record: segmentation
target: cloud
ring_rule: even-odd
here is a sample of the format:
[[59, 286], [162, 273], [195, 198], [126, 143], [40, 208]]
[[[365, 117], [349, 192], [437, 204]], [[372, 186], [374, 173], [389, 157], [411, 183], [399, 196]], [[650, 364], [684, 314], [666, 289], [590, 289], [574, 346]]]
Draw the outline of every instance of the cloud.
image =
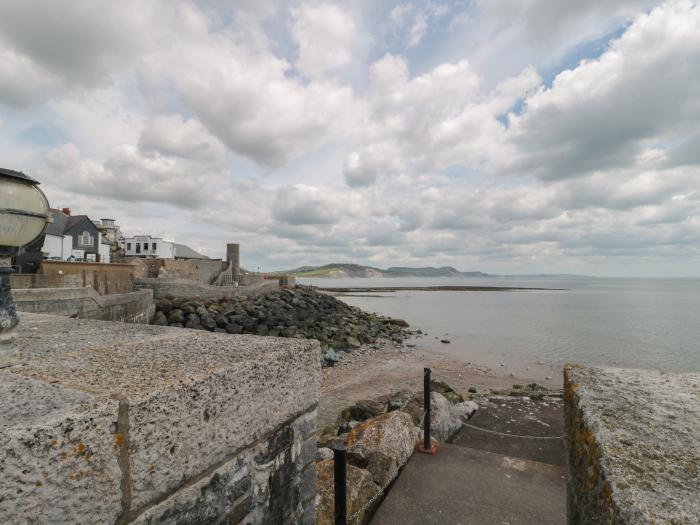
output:
[[[291, 7], [275, 0], [235, 5], [220, 0], [113, 3], [105, 2], [23, 2], [9, 0], [0, 6], [0, 156], [39, 178], [53, 201], [97, 216], [114, 215], [128, 232], [155, 233], [200, 246], [213, 256], [222, 255], [225, 241], [241, 241], [249, 265], [270, 269], [348, 259], [378, 265], [445, 265], [489, 271], [611, 271], [635, 261], [679, 273], [700, 263], [700, 199], [698, 118], [700, 114], [700, 19], [696, 3], [680, 0], [654, 6], [647, 1], [578, 2], [496, 0], [486, 3], [395, 2], [370, 7], [367, 3], [297, 2]], [[570, 55], [577, 44], [596, 50]], [[575, 57], [550, 71], [558, 57]], [[607, 43], [595, 40], [609, 32], [617, 36]]]
[[[129, 0], [117, 4], [104, 0], [63, 2], [60, 6], [49, 0], [28, 3], [20, 0], [8, 0], [0, 3], [0, 52], [4, 81], [0, 86], [0, 99], [15, 105], [27, 104], [33, 99], [46, 97], [52, 93], [74, 84], [92, 86], [104, 81], [131, 59], [146, 46], [153, 31], [150, 24], [153, 15], [159, 11], [155, 2], [145, 3]], [[26, 93], [18, 95], [19, 86], [24, 86]]]
[[550, 88], [543, 88], [525, 100], [526, 109], [521, 115], [510, 115], [509, 140], [518, 148], [518, 157], [507, 169], [529, 172], [546, 179], [569, 178], [596, 171], [633, 165], [636, 158], [648, 145], [684, 138], [695, 129], [700, 115], [700, 27], [700, 9], [689, 1], [664, 5], [638, 18], [618, 40], [598, 59], [584, 62], [574, 69], [559, 73]]
[[148, 123], [141, 136], [140, 146], [143, 150], [188, 159], [194, 159], [206, 161], [216, 161], [222, 159], [225, 154], [223, 146], [216, 137], [212, 136], [196, 119], [183, 120], [182, 116], [178, 114], [154, 116]]
[[288, 62], [265, 49], [248, 49], [222, 33], [204, 36], [198, 43], [189, 42], [174, 46], [173, 53], [167, 60], [148, 65], [171, 80], [182, 103], [215, 135], [232, 150], [268, 167], [279, 167], [294, 159], [317, 149], [332, 138], [342, 136], [355, 119], [353, 110], [356, 104], [351, 89], [331, 82], [313, 82], [306, 84], [289, 75], [291, 66]]
[[354, 22], [352, 14], [335, 5], [327, 3], [301, 5], [291, 10], [292, 24], [291, 31], [298, 48], [298, 57], [294, 65], [297, 70], [308, 78], [313, 79], [322, 79], [328, 74], [336, 73], [352, 64], [354, 48], [359, 44], [359, 29]]
[[340, 213], [339, 203], [333, 201], [316, 188], [298, 186], [289, 188], [280, 188], [277, 193], [277, 197], [274, 208], [274, 217], [279, 221], [293, 226], [329, 224], [335, 223], [339, 219]]

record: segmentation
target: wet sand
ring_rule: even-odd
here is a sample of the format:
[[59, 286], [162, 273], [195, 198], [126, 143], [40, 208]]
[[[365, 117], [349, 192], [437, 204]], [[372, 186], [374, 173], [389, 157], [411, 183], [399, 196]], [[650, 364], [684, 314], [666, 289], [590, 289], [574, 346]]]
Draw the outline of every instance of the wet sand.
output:
[[545, 381], [507, 375], [500, 375], [489, 368], [460, 360], [452, 356], [419, 348], [401, 348], [391, 342], [384, 342], [376, 349], [366, 346], [353, 353], [341, 353], [339, 361], [335, 367], [323, 368], [322, 373], [321, 400], [319, 406], [317, 428], [322, 428], [335, 419], [341, 410], [359, 400], [372, 398], [405, 389], [418, 391], [422, 390], [424, 366], [432, 369], [432, 378], [444, 381], [461, 393], [466, 394], [471, 386], [480, 391], [509, 388], [516, 384], [524, 384], [537, 382], [549, 388], [561, 388], [561, 377], [552, 377], [552, 380]]

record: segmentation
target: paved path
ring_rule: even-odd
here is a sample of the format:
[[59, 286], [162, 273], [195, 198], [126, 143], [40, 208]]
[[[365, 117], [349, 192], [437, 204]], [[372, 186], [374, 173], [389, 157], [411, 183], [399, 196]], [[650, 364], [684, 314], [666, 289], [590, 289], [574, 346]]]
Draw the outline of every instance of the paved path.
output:
[[[414, 454], [391, 489], [372, 520], [371, 525], [415, 524], [468, 525], [499, 525], [562, 524], [566, 522], [563, 442], [559, 439], [538, 440], [499, 436], [466, 427], [452, 443], [443, 445], [436, 456]], [[563, 426], [561, 401], [539, 402], [509, 399], [493, 401], [489, 407], [480, 411], [469, 421], [470, 425], [515, 434], [538, 436], [559, 436]]]

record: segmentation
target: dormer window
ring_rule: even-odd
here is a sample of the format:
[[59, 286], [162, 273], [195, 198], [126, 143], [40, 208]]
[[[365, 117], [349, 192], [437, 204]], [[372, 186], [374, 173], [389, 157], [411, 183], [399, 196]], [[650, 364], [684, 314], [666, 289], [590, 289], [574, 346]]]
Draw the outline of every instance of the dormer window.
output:
[[85, 231], [80, 235], [79, 240], [79, 244], [83, 246], [93, 246], [93, 241], [94, 243], [93, 236], [87, 231]]

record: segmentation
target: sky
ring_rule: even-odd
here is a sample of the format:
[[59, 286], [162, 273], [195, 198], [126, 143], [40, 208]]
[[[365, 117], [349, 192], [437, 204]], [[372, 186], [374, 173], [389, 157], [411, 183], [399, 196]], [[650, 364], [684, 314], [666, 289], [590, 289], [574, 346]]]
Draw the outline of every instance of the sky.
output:
[[694, 1], [600, 0], [343, 1], [209, 0], [0, 0], [0, 166], [23, 171], [39, 180], [52, 206], [99, 218], [115, 218], [125, 234], [149, 234], [187, 244], [212, 257], [223, 257], [226, 242], [240, 242], [242, 265], [266, 271], [339, 261], [380, 266], [449, 266], [492, 273], [572, 273], [607, 276], [700, 276], [700, 7]]

